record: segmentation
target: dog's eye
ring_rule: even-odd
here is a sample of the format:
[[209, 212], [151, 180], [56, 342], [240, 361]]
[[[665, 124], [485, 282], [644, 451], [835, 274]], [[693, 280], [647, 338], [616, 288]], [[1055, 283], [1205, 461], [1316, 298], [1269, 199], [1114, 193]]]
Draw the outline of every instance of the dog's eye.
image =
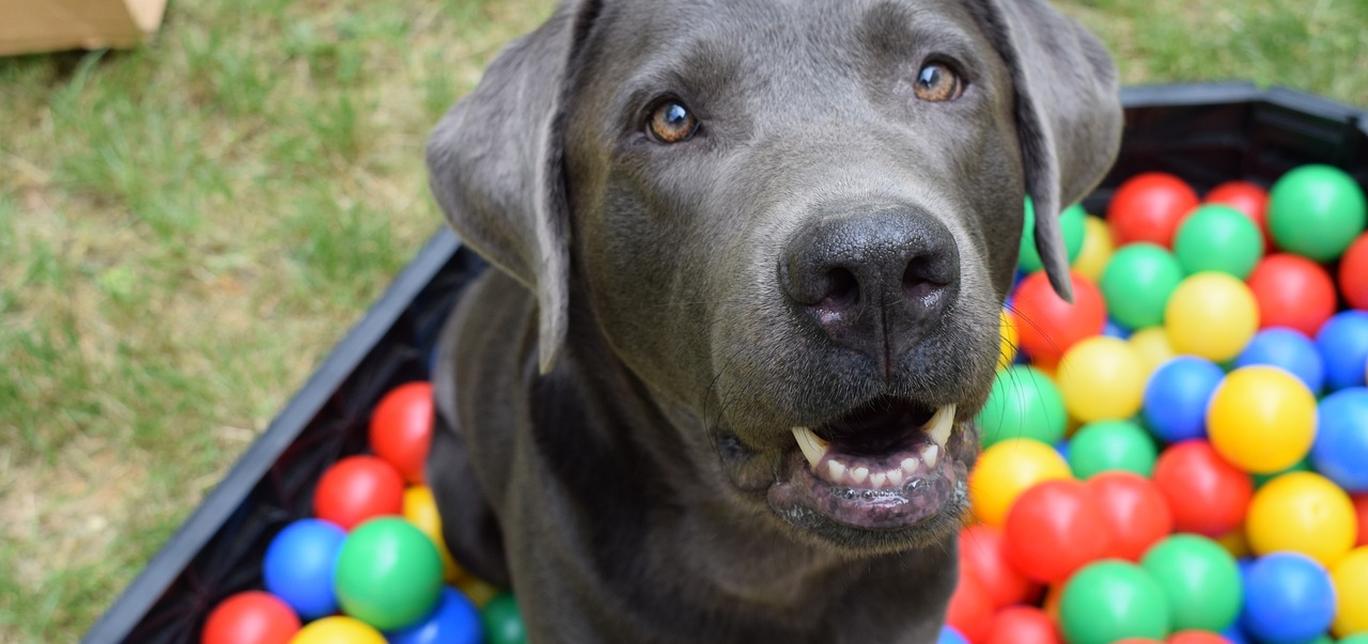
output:
[[692, 113], [683, 103], [676, 99], [667, 99], [659, 102], [651, 111], [648, 117], [647, 125], [651, 134], [657, 141], [668, 144], [678, 143], [689, 139], [696, 133], [699, 124], [696, 118]]
[[921, 100], [931, 102], [942, 102], [954, 100], [963, 93], [964, 84], [959, 75], [946, 64], [938, 62], [930, 62], [923, 65], [918, 74], [915, 86], [915, 95]]

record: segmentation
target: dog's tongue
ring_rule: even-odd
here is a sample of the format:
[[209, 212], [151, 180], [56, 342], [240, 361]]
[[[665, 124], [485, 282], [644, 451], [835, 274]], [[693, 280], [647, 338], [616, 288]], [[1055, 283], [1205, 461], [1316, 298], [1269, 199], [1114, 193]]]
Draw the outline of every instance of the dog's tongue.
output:
[[895, 489], [933, 472], [942, 453], [946, 449], [954, 423], [956, 406], [952, 404], [939, 408], [926, 423], [911, 435], [911, 440], [882, 454], [855, 454], [841, 449], [839, 444], [824, 440], [808, 427], [793, 427], [792, 432], [814, 476], [834, 485], [870, 489]]

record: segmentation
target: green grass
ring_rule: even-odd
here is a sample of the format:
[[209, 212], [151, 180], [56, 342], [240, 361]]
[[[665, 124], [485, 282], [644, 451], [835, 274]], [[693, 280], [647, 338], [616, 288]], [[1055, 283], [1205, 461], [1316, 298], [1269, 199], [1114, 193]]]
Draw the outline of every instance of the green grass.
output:
[[[440, 221], [427, 193], [421, 159], [425, 133], [453, 100], [469, 88], [500, 44], [540, 21], [552, 0], [447, 0], [436, 2], [245, 0], [231, 3], [181, 0], [172, 3], [161, 37], [138, 51], [22, 57], [0, 60], [0, 505], [0, 641], [71, 641], [84, 631], [169, 535]], [[1115, 52], [1127, 82], [1235, 78], [1290, 85], [1360, 105], [1368, 104], [1368, 75], [1353, 63], [1368, 47], [1368, 5], [1358, 0], [1316, 0], [1286, 5], [1270, 0], [1212, 0], [1194, 8], [1178, 0], [1075, 0], [1061, 5], [1100, 33]]]

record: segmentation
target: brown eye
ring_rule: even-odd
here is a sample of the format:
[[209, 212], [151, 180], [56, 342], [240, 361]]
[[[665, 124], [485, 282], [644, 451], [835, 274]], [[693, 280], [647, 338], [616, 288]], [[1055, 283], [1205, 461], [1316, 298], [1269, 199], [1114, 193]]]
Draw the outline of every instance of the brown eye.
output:
[[670, 144], [682, 142], [692, 137], [698, 129], [699, 124], [696, 118], [683, 103], [677, 100], [672, 99], [661, 102], [653, 108], [648, 118], [648, 128], [655, 139], [663, 143]]
[[915, 85], [915, 95], [921, 100], [931, 102], [941, 102], [954, 100], [963, 93], [964, 83], [957, 73], [945, 64], [937, 62], [925, 63], [918, 74]]

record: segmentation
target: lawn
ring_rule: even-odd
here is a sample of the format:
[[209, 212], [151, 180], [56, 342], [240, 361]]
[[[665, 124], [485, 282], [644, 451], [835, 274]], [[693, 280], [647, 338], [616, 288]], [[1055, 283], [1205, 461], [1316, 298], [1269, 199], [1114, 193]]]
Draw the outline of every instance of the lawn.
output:
[[[440, 221], [426, 189], [421, 159], [425, 133], [453, 100], [471, 87], [500, 44], [541, 20], [552, 0], [452, 0], [421, 2], [290, 0], [176, 0], [160, 37], [140, 51], [0, 58], [0, 513], [0, 641], [70, 641], [78, 638], [219, 478]], [[1316, 0], [1285, 4], [1268, 0], [1068, 0], [1060, 5], [1097, 31], [1115, 52], [1126, 82], [1243, 78], [1307, 89], [1356, 105], [1368, 105], [1368, 75], [1360, 63], [1368, 50], [1368, 4], [1358, 0]]]

